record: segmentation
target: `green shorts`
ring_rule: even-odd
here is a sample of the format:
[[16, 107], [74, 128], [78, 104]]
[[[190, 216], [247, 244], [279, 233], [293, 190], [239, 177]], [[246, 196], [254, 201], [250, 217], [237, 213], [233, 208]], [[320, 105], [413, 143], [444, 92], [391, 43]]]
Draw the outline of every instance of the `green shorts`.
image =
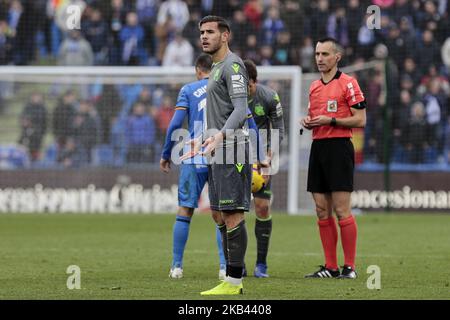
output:
[[212, 210], [220, 211], [237, 210], [249, 211], [250, 207], [252, 174], [252, 168], [251, 164], [212, 164], [208, 166], [208, 185], [210, 204]]

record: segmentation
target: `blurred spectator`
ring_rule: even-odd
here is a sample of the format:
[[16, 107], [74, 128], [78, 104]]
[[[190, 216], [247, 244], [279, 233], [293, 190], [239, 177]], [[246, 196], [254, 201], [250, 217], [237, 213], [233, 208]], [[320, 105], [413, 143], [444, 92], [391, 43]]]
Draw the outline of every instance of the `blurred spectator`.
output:
[[36, 28], [39, 24], [39, 19], [42, 15], [36, 14], [36, 2], [33, 0], [24, 0], [20, 1], [14, 0], [11, 5], [11, 9], [9, 13], [10, 22], [10, 27], [14, 30], [16, 30], [13, 51], [13, 57], [15, 65], [26, 65], [31, 63], [34, 58], [36, 45], [35, 42], [35, 38], [37, 30]]
[[398, 65], [400, 68], [408, 53], [412, 50], [411, 44], [406, 43], [405, 38], [400, 37], [400, 30], [396, 23], [391, 23], [387, 37], [386, 41], [386, 45], [388, 48], [389, 52], [395, 52], [396, 54], [392, 57], [397, 65]]
[[177, 31], [174, 39], [170, 42], [166, 48], [163, 59], [162, 64], [164, 66], [191, 66], [193, 62], [193, 56], [194, 50], [191, 44], [182, 36], [181, 32]]
[[309, 26], [308, 28], [311, 32], [310, 36], [312, 37], [314, 45], [320, 38], [323, 38], [327, 33], [327, 25], [326, 21], [328, 21], [329, 13], [329, 0], [319, 0], [316, 2], [311, 2], [312, 11], [309, 17]]
[[426, 137], [427, 133], [426, 112], [423, 103], [419, 102], [415, 102], [412, 106], [411, 111], [410, 118], [403, 130], [403, 142], [405, 150], [406, 162], [415, 163], [423, 163], [427, 146]]
[[304, 19], [301, 4], [300, 6], [300, 1], [290, 0], [286, 0], [281, 10], [281, 18], [290, 34], [291, 41], [290, 41], [294, 50], [300, 46], [303, 35], [304, 29]]
[[402, 18], [402, 17], [406, 17], [408, 19], [412, 21], [413, 13], [413, 9], [409, 0], [396, 0], [394, 6], [394, 8], [392, 8], [392, 16], [393, 20], [397, 23], [399, 23]]
[[418, 94], [424, 95], [428, 87], [431, 80], [436, 79], [439, 81], [440, 85], [440, 89], [442, 93], [448, 96], [450, 96], [450, 88], [449, 81], [447, 77], [438, 73], [437, 67], [433, 64], [432, 64], [427, 71], [427, 73], [423, 75], [421, 79], [420, 78], [420, 83], [417, 87], [417, 90]]
[[149, 88], [144, 87], [140, 93], [138, 98], [137, 101], [137, 102], [142, 103], [147, 111], [150, 111], [152, 117], [155, 118], [156, 116], [156, 108], [153, 107], [152, 96], [152, 94]]
[[334, 38], [345, 48], [349, 45], [349, 34], [348, 23], [346, 17], [346, 12], [344, 7], [337, 7], [334, 12], [328, 17], [327, 26], [327, 36]]
[[127, 160], [130, 163], [143, 163], [152, 161], [153, 157], [153, 144], [155, 141], [155, 125], [153, 120], [149, 115], [143, 104], [138, 102], [134, 106], [132, 115], [128, 116], [126, 131], [128, 145]]
[[273, 55], [273, 50], [272, 46], [268, 45], [265, 45], [260, 48], [260, 55], [261, 57], [260, 64], [264, 66], [269, 66], [274, 64]]
[[10, 6], [8, 13], [8, 24], [10, 28], [12, 33], [15, 35], [17, 34], [17, 28], [19, 24], [20, 19], [23, 12], [23, 8], [21, 2], [18, 0], [12, 0]]
[[156, 58], [159, 63], [163, 60], [164, 53], [168, 44], [174, 37], [177, 30], [175, 22], [173, 18], [169, 14], [162, 24], [158, 22], [155, 28], [155, 34], [157, 41], [157, 47]]
[[68, 137], [66, 143], [58, 148], [57, 161], [64, 168], [77, 168], [81, 166], [87, 162], [86, 155], [77, 143], [73, 137]]
[[154, 35], [154, 28], [156, 21], [159, 6], [161, 1], [159, 0], [136, 0], [136, 11], [138, 15], [138, 19], [144, 30], [145, 34], [145, 41], [144, 41], [148, 54], [152, 57], [155, 53], [155, 43], [153, 39]]
[[267, 12], [267, 16], [263, 23], [261, 32], [262, 36], [262, 45], [274, 45], [278, 35], [285, 27], [283, 22], [280, 18], [280, 13], [278, 7], [270, 7]]
[[429, 145], [436, 149], [439, 154], [441, 154], [443, 150], [443, 125], [442, 120], [446, 118], [445, 105], [444, 99], [441, 94], [440, 89], [440, 82], [438, 78], [434, 78], [430, 80], [428, 85], [428, 89], [424, 97], [424, 101], [426, 116], [427, 124], [428, 126], [426, 142], [427, 141]]
[[422, 70], [428, 70], [431, 64], [441, 63], [441, 59], [440, 48], [436, 41], [435, 41], [433, 33], [429, 30], [425, 30], [422, 35], [422, 40], [421, 45], [418, 46], [416, 56], [418, 63], [418, 67]]
[[435, 2], [430, 0], [428, 0], [424, 2], [424, 15], [422, 16], [422, 20], [419, 23], [419, 25], [420, 29], [425, 30], [429, 30], [433, 32], [439, 31], [438, 30], [441, 24], [441, 15], [439, 14], [438, 9]]
[[276, 41], [274, 47], [275, 48], [274, 53], [274, 65], [292, 65], [297, 64], [298, 59], [297, 56], [298, 56], [296, 51], [290, 44], [291, 35], [290, 35], [289, 31], [285, 30], [278, 33]]
[[410, 56], [417, 44], [416, 37], [414, 31], [414, 27], [411, 21], [411, 19], [404, 16], [400, 18], [400, 23], [399, 27], [400, 31], [399, 38], [403, 39], [407, 52], [408, 56]]
[[43, 96], [38, 93], [33, 93], [28, 104], [24, 108], [20, 117], [21, 135], [19, 139], [19, 143], [25, 146], [28, 150], [31, 160], [36, 162], [40, 157], [40, 153], [44, 136], [47, 130], [47, 108], [44, 103]]
[[258, 45], [257, 38], [256, 34], [251, 34], [247, 36], [246, 43], [246, 49], [244, 55], [246, 59], [250, 59], [256, 63], [258, 65], [262, 64], [261, 63], [261, 54], [260, 56]]
[[128, 12], [126, 19], [126, 26], [121, 29], [120, 34], [120, 38], [122, 51], [121, 60], [123, 65], [145, 65], [147, 62], [147, 56], [144, 45], [144, 31], [142, 27], [139, 23], [137, 14], [134, 12]]
[[164, 138], [166, 132], [174, 113], [174, 108], [171, 97], [167, 95], [165, 96], [164, 96], [162, 105], [157, 109], [155, 118], [158, 128], [158, 136], [162, 142]]
[[398, 107], [393, 107], [392, 120], [392, 126], [394, 138], [398, 138], [402, 136], [402, 130], [406, 125], [409, 119], [409, 115], [411, 114], [411, 107], [413, 100], [411, 94], [408, 90], [402, 90], [400, 93], [400, 103]]
[[76, 30], [69, 31], [68, 37], [63, 41], [59, 50], [58, 59], [59, 65], [64, 66], [89, 66], [93, 65], [94, 57], [92, 49], [90, 44], [83, 37], [80, 31]]
[[263, 8], [259, 0], [249, 0], [244, 4], [244, 8], [243, 9], [248, 21], [252, 24], [253, 28], [258, 31], [260, 29], [263, 15]]
[[248, 23], [247, 18], [242, 10], [237, 10], [233, 12], [233, 17], [231, 21], [231, 35], [232, 37], [231, 44], [233, 48], [236, 48], [241, 50], [245, 48], [246, 44], [247, 38], [250, 34], [257, 34], [252, 24]]
[[103, 136], [102, 134], [101, 144], [102, 143], [108, 144], [110, 141], [110, 135], [112, 119], [117, 116], [122, 106], [121, 98], [116, 88], [113, 84], [107, 84], [103, 86], [102, 92], [97, 102], [97, 110], [100, 118]]
[[303, 41], [303, 45], [300, 49], [299, 57], [300, 55], [300, 65], [302, 68], [304, 73], [305, 72], [313, 72], [315, 68], [315, 63], [314, 54], [315, 50], [313, 46], [312, 39], [309, 37], [305, 37]]
[[78, 111], [75, 116], [72, 124], [73, 130], [73, 135], [75, 142], [79, 148], [80, 152], [85, 153], [83, 157], [89, 164], [91, 161], [92, 148], [99, 142], [101, 133], [100, 122], [97, 115], [96, 111], [93, 107], [91, 102], [87, 100], [84, 100], [80, 102]]
[[404, 59], [402, 71], [405, 75], [408, 75], [412, 80], [414, 86], [416, 87], [420, 82], [420, 77], [421, 75], [419, 70], [417, 69], [416, 64], [413, 58], [412, 57], [408, 57]]
[[122, 0], [111, 0], [111, 8], [108, 8], [107, 12], [107, 19], [109, 26], [109, 31], [112, 36], [110, 39], [110, 54], [109, 58], [112, 65], [121, 65], [121, 46], [120, 33], [123, 27], [126, 23], [127, 8]]
[[107, 24], [102, 15], [101, 11], [97, 9], [93, 9], [90, 13], [86, 20], [82, 24], [82, 31], [86, 39], [91, 46], [94, 56], [94, 65], [103, 65], [107, 64], [108, 60], [108, 28]]
[[6, 65], [11, 63], [12, 61], [13, 36], [13, 32], [10, 29], [7, 22], [3, 20], [0, 20], [0, 65]]
[[76, 96], [72, 90], [68, 90], [63, 96], [53, 112], [53, 117], [52, 121], [53, 133], [59, 148], [62, 148], [66, 143], [68, 137], [73, 135], [73, 129], [72, 125], [76, 113], [76, 109], [75, 105], [76, 101]]
[[174, 31], [182, 31], [189, 19], [189, 10], [187, 5], [184, 1], [180, 0], [167, 0], [161, 3], [158, 13], [157, 20], [158, 25], [165, 25], [168, 19], [171, 19], [174, 25], [175, 29]]
[[367, 22], [369, 18], [369, 15], [366, 15], [363, 20], [362, 24], [358, 30], [357, 43], [355, 55], [356, 58], [363, 57], [361, 58], [368, 59], [372, 54], [375, 43], [375, 33], [373, 29], [368, 29]]
[[[349, 44], [354, 48], [358, 40], [358, 35], [361, 24], [362, 25], [366, 11], [366, 7], [362, 4], [360, 0], [347, 0], [346, 16], [348, 31]], [[353, 55], [356, 53], [354, 52], [351, 54]]]
[[203, 51], [201, 50], [200, 41], [198, 23], [200, 21], [201, 17], [200, 12], [195, 10], [194, 10], [190, 12], [190, 18], [183, 30], [182, 35], [185, 39], [187, 39], [192, 46], [194, 50], [194, 56], [197, 56]]

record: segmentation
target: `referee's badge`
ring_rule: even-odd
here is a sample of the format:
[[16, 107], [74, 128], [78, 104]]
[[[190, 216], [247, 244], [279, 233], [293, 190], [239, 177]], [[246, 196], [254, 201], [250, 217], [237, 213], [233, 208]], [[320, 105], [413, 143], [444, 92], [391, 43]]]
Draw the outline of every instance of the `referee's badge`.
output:
[[327, 111], [330, 112], [337, 112], [338, 105], [336, 100], [328, 100], [327, 105]]

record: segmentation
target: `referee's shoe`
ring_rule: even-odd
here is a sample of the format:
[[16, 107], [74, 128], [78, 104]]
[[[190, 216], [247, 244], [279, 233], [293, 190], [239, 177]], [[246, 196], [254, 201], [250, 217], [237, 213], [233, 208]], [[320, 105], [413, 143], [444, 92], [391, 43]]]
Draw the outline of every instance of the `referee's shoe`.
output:
[[355, 270], [350, 266], [343, 265], [341, 275], [338, 276], [339, 279], [355, 279], [357, 278], [357, 274]]
[[339, 269], [335, 270], [329, 269], [322, 265], [319, 265], [320, 269], [317, 271], [313, 273], [305, 275], [305, 278], [337, 278], [341, 276]]

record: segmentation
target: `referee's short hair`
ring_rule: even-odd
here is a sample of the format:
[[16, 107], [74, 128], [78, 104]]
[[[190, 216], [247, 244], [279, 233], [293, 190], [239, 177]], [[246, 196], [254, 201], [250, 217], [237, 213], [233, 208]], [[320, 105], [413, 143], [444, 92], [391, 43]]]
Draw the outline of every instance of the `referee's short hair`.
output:
[[257, 82], [257, 76], [258, 76], [256, 64], [251, 60], [249, 59], [247, 59], [243, 61], [248, 74], [250, 80], [252, 80], [255, 82]]
[[340, 53], [343, 54], [344, 52], [343, 48], [340, 44], [335, 38], [329, 37], [325, 37], [320, 39], [316, 42], [320, 43], [331, 42], [333, 44], [335, 51]]
[[197, 58], [195, 62], [195, 67], [202, 71], [203, 72], [209, 73], [211, 71], [213, 62], [212, 59], [211, 55], [205, 53], [201, 53]]
[[231, 31], [230, 25], [229, 24], [223, 17], [211, 15], [209, 15], [202, 18], [199, 23], [199, 28], [205, 23], [212, 22], [216, 22], [218, 23], [218, 27], [221, 33], [225, 32], [226, 31], [230, 33]]

